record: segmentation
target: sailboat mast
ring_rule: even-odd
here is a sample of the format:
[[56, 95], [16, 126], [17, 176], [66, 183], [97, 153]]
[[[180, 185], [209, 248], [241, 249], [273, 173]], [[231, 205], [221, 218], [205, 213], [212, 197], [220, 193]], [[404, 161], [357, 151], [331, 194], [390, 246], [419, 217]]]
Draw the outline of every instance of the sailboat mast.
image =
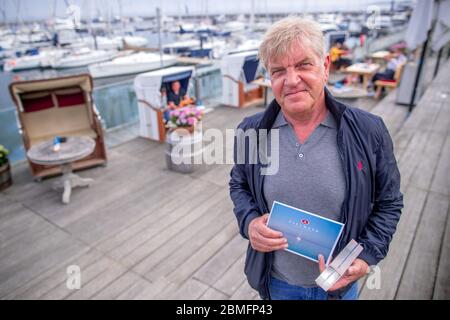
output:
[[123, 16], [123, 5], [121, 0], [118, 0], [119, 12], [122, 28], [122, 33], [125, 34], [125, 26], [126, 28], [125, 24], [125, 20]]
[[107, 18], [107, 29], [108, 35], [110, 38], [112, 33], [111, 28], [111, 6], [109, 2], [107, 0], [106, 2]]
[[163, 57], [162, 53], [161, 34], [161, 14], [159, 6], [158, 8], [157, 6], [156, 11], [157, 26], [158, 36], [158, 45], [160, 56], [160, 66], [163, 67]]
[[255, 0], [252, 0], [251, 2], [251, 6], [250, 23], [250, 31], [253, 32], [254, 30], [255, 11]]

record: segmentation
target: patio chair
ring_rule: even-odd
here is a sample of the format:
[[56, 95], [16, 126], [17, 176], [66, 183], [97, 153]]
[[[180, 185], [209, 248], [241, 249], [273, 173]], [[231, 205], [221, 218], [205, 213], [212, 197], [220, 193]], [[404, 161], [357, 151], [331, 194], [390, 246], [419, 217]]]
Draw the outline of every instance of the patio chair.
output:
[[[10, 93], [18, 111], [19, 129], [23, 139], [26, 152], [33, 146], [44, 141], [52, 139], [56, 136], [85, 136], [93, 138], [96, 143], [95, 151], [87, 157], [73, 163], [73, 170], [83, 169], [99, 165], [105, 165], [107, 160], [103, 132], [99, 115], [95, 107], [92, 96], [93, 84], [89, 74], [41, 80], [14, 82], [10, 84]], [[62, 173], [59, 166], [48, 166], [38, 165], [28, 161], [33, 175], [37, 180]]]
[[397, 68], [394, 75], [394, 79], [392, 80], [379, 80], [375, 81], [375, 85], [376, 89], [375, 98], [380, 99], [382, 95], [383, 88], [392, 89], [397, 88], [398, 85], [400, 81], [403, 70], [405, 63], [401, 63]]

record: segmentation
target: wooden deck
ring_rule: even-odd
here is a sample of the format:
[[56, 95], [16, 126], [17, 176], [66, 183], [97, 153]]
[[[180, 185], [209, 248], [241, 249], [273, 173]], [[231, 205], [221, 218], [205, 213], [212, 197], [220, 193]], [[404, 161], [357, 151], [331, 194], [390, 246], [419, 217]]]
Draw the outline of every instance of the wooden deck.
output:
[[396, 155], [401, 175], [405, 206], [387, 258], [380, 263], [381, 275], [381, 290], [370, 290], [364, 286], [359, 297], [365, 299], [450, 299], [450, 223], [449, 218], [450, 178], [450, 91], [448, 86], [450, 66], [448, 60], [442, 67], [437, 77], [431, 84], [412, 113], [402, 125], [395, 119], [401, 117], [398, 107], [389, 109], [383, 106], [389, 102], [389, 97], [372, 111], [383, 116], [394, 138]]
[[[13, 173], [14, 185], [0, 194], [0, 298], [41, 299], [132, 299], [173, 298], [206, 299], [255, 298], [256, 294], [249, 289], [242, 271], [246, 242], [239, 236], [228, 193], [228, 177], [231, 165], [204, 166], [189, 176], [167, 171], [164, 160], [165, 145], [139, 138], [135, 139], [108, 150], [109, 166], [82, 171], [79, 175], [94, 178], [96, 182], [88, 189], [74, 189], [69, 206], [61, 204], [60, 195], [51, 189], [52, 179], [38, 183], [33, 181], [26, 164], [15, 165]], [[244, 109], [220, 108], [206, 115], [205, 128], [234, 128], [243, 117], [264, 109], [255, 107]], [[71, 265], [81, 266], [82, 289], [74, 292], [66, 288], [66, 268]]]
[[[12, 187], [0, 193], [0, 298], [5, 299], [258, 299], [257, 294], [247, 284], [242, 270], [247, 242], [239, 236], [228, 193], [229, 165], [204, 166], [193, 174], [183, 175], [168, 171], [164, 162], [164, 145], [138, 138], [108, 150], [109, 166], [79, 172], [81, 176], [94, 178], [96, 182], [88, 189], [74, 189], [69, 206], [61, 204], [60, 195], [51, 189], [52, 179], [38, 183], [33, 181], [26, 164], [14, 166]], [[450, 151], [450, 94], [447, 83], [450, 71], [448, 62], [409, 118], [405, 107], [394, 105], [395, 91], [375, 106], [370, 105], [370, 111], [383, 117], [395, 141], [396, 153], [402, 175], [402, 186], [406, 206], [388, 256], [381, 265], [381, 290], [369, 290], [363, 286], [360, 298], [369, 299], [450, 299], [450, 223], [448, 219], [450, 191], [449, 169]], [[262, 110], [257, 107], [238, 109], [220, 107], [206, 115], [205, 128], [234, 128], [243, 117]], [[66, 287], [67, 269], [69, 265], [78, 265], [81, 269], [82, 289], [70, 290]]]

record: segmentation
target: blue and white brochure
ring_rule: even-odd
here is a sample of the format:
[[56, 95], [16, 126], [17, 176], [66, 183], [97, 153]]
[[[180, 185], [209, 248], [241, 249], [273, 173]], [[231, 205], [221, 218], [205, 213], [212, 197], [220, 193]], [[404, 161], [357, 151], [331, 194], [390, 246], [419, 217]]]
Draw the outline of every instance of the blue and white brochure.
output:
[[324, 256], [327, 266], [344, 227], [342, 223], [287, 205], [280, 202], [274, 201], [267, 224], [268, 227], [274, 230], [282, 232], [288, 243], [288, 248], [285, 250], [301, 256], [316, 262], [318, 262], [318, 255], [321, 254]]

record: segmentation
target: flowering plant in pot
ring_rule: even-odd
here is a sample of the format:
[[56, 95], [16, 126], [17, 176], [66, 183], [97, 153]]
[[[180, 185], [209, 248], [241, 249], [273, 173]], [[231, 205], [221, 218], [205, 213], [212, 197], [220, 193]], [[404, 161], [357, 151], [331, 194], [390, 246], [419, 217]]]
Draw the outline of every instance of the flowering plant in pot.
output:
[[8, 187], [12, 184], [12, 181], [10, 167], [8, 157], [9, 151], [2, 145], [0, 145], [0, 190], [2, 190]]
[[192, 133], [196, 126], [201, 120], [203, 116], [203, 111], [195, 107], [186, 107], [170, 111], [170, 117], [168, 123], [169, 128], [172, 130], [176, 130], [180, 129]]

